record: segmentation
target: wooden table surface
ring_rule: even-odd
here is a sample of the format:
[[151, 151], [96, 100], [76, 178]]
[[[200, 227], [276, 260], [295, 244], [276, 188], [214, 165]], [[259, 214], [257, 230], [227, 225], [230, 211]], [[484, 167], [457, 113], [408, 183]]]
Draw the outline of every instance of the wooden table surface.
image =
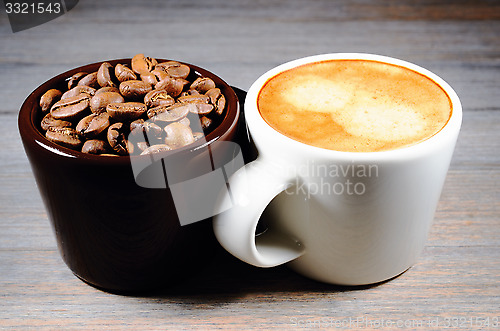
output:
[[[14, 330], [37, 329], [115, 329], [122, 330], [199, 329], [291, 329], [314, 328], [374, 329], [500, 329], [500, 107], [500, 3], [493, 1], [423, 1], [419, 4], [385, 0], [371, 1], [285, 0], [259, 1], [180, 1], [84, 0], [68, 13], [49, 23], [13, 34], [4, 11], [0, 16], [0, 329]], [[177, 59], [204, 67], [219, 75], [232, 85], [246, 90], [257, 77], [275, 65], [304, 56], [329, 52], [367, 52], [397, 57], [430, 69], [450, 83], [460, 96], [464, 109], [463, 126], [427, 244], [417, 264], [399, 277], [376, 286], [344, 287], [321, 284], [301, 277], [284, 267], [260, 269], [249, 266], [221, 251], [202, 274], [167, 293], [148, 296], [123, 296], [105, 293], [83, 283], [72, 274], [60, 257], [52, 230], [21, 143], [17, 127], [17, 112], [26, 96], [48, 78], [74, 67], [107, 59], [129, 57], [141, 52], [153, 57]]]

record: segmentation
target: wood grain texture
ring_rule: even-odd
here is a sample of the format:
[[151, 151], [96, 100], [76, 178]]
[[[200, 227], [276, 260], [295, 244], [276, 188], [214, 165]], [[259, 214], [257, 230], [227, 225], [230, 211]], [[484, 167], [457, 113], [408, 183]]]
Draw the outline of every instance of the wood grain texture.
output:
[[[0, 329], [12, 330], [97, 329], [131, 330], [196, 329], [302, 329], [306, 328], [397, 329], [400, 322], [407, 329], [443, 329], [450, 318], [462, 318], [451, 329], [480, 329], [479, 324], [490, 317], [490, 328], [500, 328], [500, 129], [500, 7], [497, 1], [459, 1], [429, 0], [409, 3], [384, 0], [330, 1], [326, 0], [258, 1], [179, 1], [85, 0], [61, 18], [25, 31], [12, 34], [5, 12], [0, 15]], [[193, 278], [168, 291], [149, 296], [131, 297], [109, 294], [90, 287], [75, 277], [62, 261], [17, 130], [17, 112], [25, 97], [46, 79], [73, 67], [106, 59], [129, 57], [139, 52], [156, 57], [177, 59], [204, 67], [220, 75], [230, 84], [246, 90], [257, 77], [275, 65], [303, 56], [331, 52], [367, 52], [402, 58], [434, 71], [452, 85], [460, 96], [464, 109], [463, 126], [427, 244], [417, 264], [395, 279], [375, 286], [345, 287], [325, 285], [303, 278], [284, 267], [260, 269], [249, 266], [231, 257], [221, 249], [212, 263]], [[382, 320], [395, 322], [391, 325], [378, 325]]]

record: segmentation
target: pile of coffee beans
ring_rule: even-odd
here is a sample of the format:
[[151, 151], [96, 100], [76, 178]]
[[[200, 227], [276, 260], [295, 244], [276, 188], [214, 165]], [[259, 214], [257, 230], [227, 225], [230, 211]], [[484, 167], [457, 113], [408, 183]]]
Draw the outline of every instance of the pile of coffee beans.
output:
[[86, 153], [105, 155], [117, 155], [148, 154], [160, 151], [173, 150], [190, 144], [203, 137], [222, 121], [225, 109], [226, 99], [212, 79], [194, 74], [189, 66], [175, 61], [159, 62], [155, 59], [138, 54], [132, 58], [130, 68], [125, 64], [117, 64], [113, 67], [109, 62], [103, 62], [95, 73], [78, 72], [67, 79], [67, 89], [49, 89], [40, 99], [40, 106], [42, 114], [41, 127], [48, 139], [60, 145]]

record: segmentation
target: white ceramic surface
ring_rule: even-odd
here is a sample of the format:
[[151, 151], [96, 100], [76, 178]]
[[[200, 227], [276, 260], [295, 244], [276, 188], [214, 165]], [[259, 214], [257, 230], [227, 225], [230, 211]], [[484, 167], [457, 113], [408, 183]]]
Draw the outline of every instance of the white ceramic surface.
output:
[[[285, 63], [265, 73], [250, 87], [245, 104], [245, 115], [249, 131], [259, 152], [259, 157], [233, 175], [229, 183], [231, 196], [222, 197], [221, 204], [232, 198], [233, 208], [215, 217], [214, 230], [217, 238], [223, 247], [239, 259], [258, 267], [270, 267], [286, 263], [297, 272], [313, 279], [329, 283], [348, 285], [361, 285], [384, 281], [401, 273], [414, 264], [424, 245], [432, 222], [462, 121], [462, 109], [458, 96], [446, 82], [427, 70], [408, 62], [377, 55], [352, 53], [339, 53], [313, 56]], [[262, 86], [270, 77], [295, 66], [329, 59], [364, 59], [390, 63], [409, 68], [431, 78], [447, 92], [453, 104], [452, 116], [446, 126], [434, 136], [413, 146], [382, 152], [358, 153], [332, 151], [303, 144], [282, 135], [273, 129], [262, 119], [257, 108], [257, 95]], [[265, 209], [269, 229], [256, 237], [256, 226]]]

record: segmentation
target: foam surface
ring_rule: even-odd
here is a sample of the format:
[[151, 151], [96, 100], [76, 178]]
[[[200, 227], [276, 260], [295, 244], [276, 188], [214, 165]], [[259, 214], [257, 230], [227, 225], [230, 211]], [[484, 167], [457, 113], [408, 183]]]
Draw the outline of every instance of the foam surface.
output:
[[447, 95], [438, 85], [428, 78], [411, 70], [397, 66], [367, 60], [333, 60], [303, 66], [286, 71], [269, 80], [259, 94], [258, 107], [263, 117], [273, 128], [291, 138], [314, 146], [341, 151], [375, 151], [392, 149], [414, 144], [430, 137], [439, 131], [447, 122], [451, 113], [451, 104]]

